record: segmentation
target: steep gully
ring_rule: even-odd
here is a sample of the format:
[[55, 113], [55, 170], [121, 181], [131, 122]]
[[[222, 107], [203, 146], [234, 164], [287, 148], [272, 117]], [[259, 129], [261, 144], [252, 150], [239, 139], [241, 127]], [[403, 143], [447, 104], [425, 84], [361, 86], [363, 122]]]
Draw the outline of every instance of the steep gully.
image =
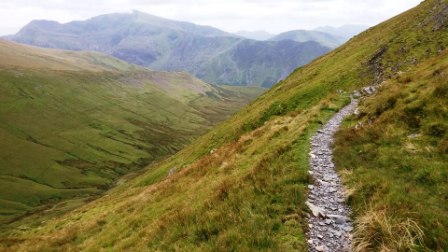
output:
[[[345, 107], [332, 117], [329, 122], [314, 135], [311, 139], [311, 150], [309, 154], [310, 169], [309, 173], [314, 179], [314, 184], [309, 186], [309, 192], [307, 204], [311, 212], [308, 217], [309, 228], [308, 237], [309, 252], [325, 252], [329, 251], [340, 252], [344, 252], [351, 251], [351, 242], [352, 238], [351, 233], [353, 229], [349, 216], [350, 216], [351, 210], [345, 203], [343, 186], [335, 170], [335, 166], [332, 160], [332, 150], [333, 136], [345, 117], [352, 113], [356, 108], [359, 100], [352, 98], [351, 103]], [[373, 92], [376, 90], [368, 90]]]

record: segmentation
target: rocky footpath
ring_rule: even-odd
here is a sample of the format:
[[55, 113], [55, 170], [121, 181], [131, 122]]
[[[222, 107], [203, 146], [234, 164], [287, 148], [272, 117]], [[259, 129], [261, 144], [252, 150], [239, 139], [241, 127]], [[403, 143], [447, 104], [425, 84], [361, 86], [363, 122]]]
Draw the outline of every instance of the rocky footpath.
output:
[[342, 252], [351, 251], [351, 232], [353, 228], [349, 217], [352, 210], [345, 204], [344, 190], [341, 182], [335, 170], [335, 166], [332, 159], [332, 150], [333, 136], [336, 131], [345, 117], [352, 113], [356, 108], [358, 104], [358, 99], [352, 99], [351, 103], [338, 112], [329, 122], [312, 137], [311, 142], [312, 147], [310, 153], [310, 173], [314, 179], [314, 184], [309, 186], [309, 195], [306, 203], [311, 211], [308, 218], [309, 228], [308, 237], [309, 251], [314, 252]]

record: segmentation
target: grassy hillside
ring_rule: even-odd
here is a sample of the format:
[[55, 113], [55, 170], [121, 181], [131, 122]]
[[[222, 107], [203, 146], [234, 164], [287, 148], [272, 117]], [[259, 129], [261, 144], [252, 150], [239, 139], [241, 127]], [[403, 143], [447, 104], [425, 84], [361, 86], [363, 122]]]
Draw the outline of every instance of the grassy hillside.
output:
[[[345, 45], [301, 68], [234, 116], [175, 155], [148, 168], [145, 173], [109, 191], [108, 195], [68, 214], [35, 226], [25, 225], [5, 233], [2, 242], [4, 250], [25, 251], [55, 251], [59, 250], [104, 251], [142, 250], [159, 251], [255, 251], [306, 251], [306, 208], [304, 204], [310, 179], [308, 175], [309, 137], [340, 108], [348, 103], [350, 94], [359, 87], [386, 82], [406, 98], [413, 89], [401, 88], [400, 72], [413, 73], [410, 83], [420, 90], [419, 84], [432, 83], [438, 75], [424, 74], [425, 69], [433, 67], [431, 61], [438, 62], [446, 55], [445, 48], [448, 44], [448, 5], [447, 1], [427, 0], [419, 6], [355, 37]], [[411, 176], [406, 180], [411, 189], [421, 190], [421, 193], [412, 193], [414, 201], [402, 200], [400, 210], [407, 207], [417, 209], [416, 202], [429, 206], [435, 201], [441, 202], [443, 206], [434, 206], [430, 216], [406, 215], [397, 211], [397, 217], [390, 214], [390, 218], [408, 218], [411, 226], [418, 225], [426, 238], [401, 243], [399, 250], [443, 251], [447, 249], [445, 242], [446, 214], [442, 203], [446, 201], [445, 181], [442, 169], [447, 160], [437, 154], [429, 160], [433, 166], [422, 171], [421, 179], [413, 179], [413, 171], [407, 171]], [[385, 244], [384, 248], [391, 248], [400, 241], [403, 225], [392, 225], [385, 230], [391, 235], [382, 235], [378, 229], [366, 230], [359, 223], [356, 227], [358, 238], [379, 238], [370, 248]], [[409, 114], [413, 117], [426, 109], [446, 107], [446, 99], [421, 96], [428, 105], [419, 107], [420, 91], [411, 95]], [[356, 189], [373, 184], [368, 174], [364, 175], [363, 169], [368, 169], [372, 163], [353, 170], [353, 174], [347, 173], [347, 185], [351, 188], [351, 178], [359, 178]], [[355, 191], [350, 201], [356, 209], [354, 219], [360, 223], [370, 207], [359, 207], [364, 190]], [[384, 199], [368, 195], [373, 207], [394, 208], [394, 202], [386, 200], [396, 196], [385, 193]], [[441, 140], [439, 126], [435, 127], [436, 135], [426, 136], [426, 130], [432, 128], [424, 126], [421, 135], [426, 139], [437, 139], [432, 145], [443, 151], [445, 141]], [[350, 158], [358, 168], [367, 161], [352, 156], [352, 150], [343, 146], [337, 152]], [[403, 151], [399, 145], [390, 145], [391, 153], [382, 153], [386, 161], [395, 153]], [[434, 185], [416, 185], [429, 178]], [[404, 108], [401, 98], [397, 98], [397, 108]], [[364, 140], [363, 136], [353, 142], [362, 146]], [[411, 238], [420, 230], [410, 228]], [[373, 100], [389, 93], [385, 92], [371, 98], [374, 107]], [[436, 87], [426, 89], [423, 84], [422, 95]], [[394, 185], [389, 192], [400, 189], [400, 185]], [[438, 94], [443, 94], [445, 88], [441, 85]], [[437, 168], [441, 170], [440, 177], [435, 173]], [[415, 101], [417, 111], [411, 109]], [[343, 161], [338, 158], [338, 164], [344, 165]]]
[[2, 70], [21, 69], [40, 69], [68, 71], [87, 71], [94, 72], [120, 70], [122, 71], [142, 69], [138, 67], [99, 53], [89, 52], [85, 52], [81, 53], [77, 52], [58, 50], [50, 50], [37, 47], [25, 46], [0, 39], [0, 54], [2, 61], [0, 61], [0, 67]]
[[335, 157], [338, 165], [350, 190], [350, 201], [358, 216], [357, 231], [356, 235], [358, 247], [373, 251], [384, 249], [391, 251], [402, 251], [411, 243], [422, 243], [432, 250], [445, 251], [448, 247], [448, 113], [448, 52], [445, 51], [438, 56], [426, 61], [418, 66], [384, 83], [376, 96], [367, 98], [361, 106], [359, 115], [348, 121], [345, 128], [338, 134]]
[[158, 158], [175, 153], [192, 140], [254, 98], [260, 90], [220, 88], [209, 85], [185, 73], [155, 72], [143, 69], [97, 53], [80, 53], [34, 48], [0, 40], [0, 223], [8, 223], [33, 212], [46, 210], [60, 200], [78, 198], [71, 202], [75, 206], [92, 196], [96, 196], [114, 184], [118, 177], [137, 170]]

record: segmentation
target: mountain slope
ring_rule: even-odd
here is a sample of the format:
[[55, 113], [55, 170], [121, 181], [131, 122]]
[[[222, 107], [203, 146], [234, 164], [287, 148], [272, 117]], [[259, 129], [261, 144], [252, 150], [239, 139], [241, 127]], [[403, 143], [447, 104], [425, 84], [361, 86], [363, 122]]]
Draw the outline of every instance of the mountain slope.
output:
[[156, 159], [176, 152], [193, 139], [255, 97], [260, 90], [231, 89], [211, 86], [185, 73], [153, 72], [98, 53], [81, 53], [35, 48], [0, 40], [0, 181], [0, 219], [2, 223], [10, 221], [42, 205], [47, 208], [62, 199], [77, 198], [77, 205], [88, 197], [98, 195], [112, 185], [120, 176], [139, 169]]
[[[140, 12], [135, 12], [131, 14], [111, 14], [101, 16], [84, 21], [78, 21], [65, 24], [44, 20], [32, 22], [26, 26], [17, 34], [9, 38], [14, 41], [44, 47], [77, 50], [89, 50], [102, 52], [132, 63], [158, 70], [179, 71], [186, 71], [208, 82], [216, 84], [271, 86], [288, 74], [296, 67], [307, 63], [311, 60], [327, 52], [328, 48], [317, 43], [312, 45], [295, 42], [286, 44], [278, 42], [257, 42], [240, 38], [213, 28], [200, 26], [189, 23], [168, 20]], [[244, 54], [253, 57], [259, 57], [257, 61], [248, 62], [247, 57], [241, 58], [239, 53], [244, 48]], [[271, 62], [281, 62], [283, 52], [291, 56], [290, 60], [284, 61], [279, 65]], [[281, 47], [281, 53], [273, 50]], [[240, 63], [246, 61], [245, 65]]]
[[315, 28], [314, 31], [322, 32], [333, 35], [334, 36], [341, 37], [347, 39], [347, 40], [369, 28], [369, 27], [361, 25], [352, 25], [349, 24], [338, 27], [326, 26]]
[[347, 39], [339, 36], [317, 31], [297, 30], [289, 31], [270, 38], [270, 40], [275, 41], [288, 40], [286, 39], [293, 40], [299, 42], [314, 41], [320, 43], [320, 44], [330, 48], [335, 48], [343, 44]]
[[121, 71], [126, 71], [139, 70], [139, 67], [126, 63], [114, 58], [98, 53], [89, 52], [83, 53], [77, 53], [68, 51], [56, 50], [50, 50], [34, 47], [23, 46], [15, 43], [8, 42], [4, 40], [0, 40], [1, 45], [0, 50], [2, 61], [0, 61], [0, 69], [13, 69], [17, 68], [24, 69], [43, 69], [61, 71], [90, 71], [94, 72], [107, 71], [112, 71], [116, 70]]
[[[384, 83], [377, 96], [366, 98], [359, 111], [359, 115], [352, 118], [338, 135], [335, 155], [338, 166], [344, 171], [344, 178], [352, 192], [350, 201], [359, 216], [358, 221], [358, 230], [355, 237], [357, 246], [363, 250], [376, 251], [387, 248], [392, 251], [401, 251], [414, 242], [414, 249], [423, 242], [430, 250], [445, 251], [448, 247], [448, 237], [447, 233], [448, 221], [448, 160], [448, 86], [447, 78], [448, 72], [448, 52], [444, 51], [439, 56], [423, 62], [419, 66]], [[388, 231], [389, 226], [392, 230]]]
[[234, 84], [245, 83], [256, 83], [256, 86], [269, 87], [274, 83], [288, 76], [297, 66], [296, 64], [291, 64], [291, 62], [308, 62], [314, 59], [318, 55], [325, 53], [328, 49], [313, 41], [304, 42], [299, 44], [296, 42], [289, 40], [275, 42], [269, 41], [262, 41], [244, 40], [236, 44], [232, 49], [221, 54], [210, 62], [206, 62], [205, 72], [200, 75], [202, 79], [218, 79], [222, 83], [229, 83]]
[[239, 31], [235, 33], [236, 35], [249, 39], [262, 41], [267, 40], [275, 36], [275, 35], [265, 31], [261, 30], [257, 31]]
[[[339, 109], [349, 102], [350, 94], [361, 87], [383, 83], [383, 88], [394, 84], [401, 72], [411, 73], [409, 89], [395, 86], [393, 94], [402, 92], [403, 97], [397, 99], [397, 114], [402, 114], [403, 100], [410, 95], [408, 112], [412, 123], [414, 116], [421, 120], [419, 110], [427, 111], [439, 107], [443, 112], [447, 106], [445, 96], [433, 100], [433, 88], [437, 88], [437, 94], [444, 94], [446, 78], [437, 77], [445, 72], [444, 68], [437, 70], [437, 66], [444, 66], [448, 40], [448, 2], [436, 0], [427, 0], [415, 8], [361, 34], [332, 52], [295, 71], [286, 79], [261, 96], [253, 103], [172, 157], [148, 168], [144, 174], [111, 190], [108, 195], [62, 217], [34, 226], [23, 226], [6, 234], [2, 241], [3, 248], [17, 251], [88, 250], [156, 250], [226, 251], [239, 250], [306, 251], [306, 194], [310, 178], [308, 174], [309, 137]], [[431, 219], [389, 213], [393, 222], [382, 231], [374, 221], [372, 228], [364, 231], [361, 225], [355, 226], [357, 240], [373, 237], [377, 244], [364, 248], [358, 243], [360, 251], [368, 251], [372, 248], [392, 249], [392, 251], [447, 251], [446, 236], [446, 183], [444, 175], [446, 166], [432, 166], [440, 170], [441, 178], [433, 179], [431, 171], [424, 172], [415, 180], [410, 177], [406, 180], [418, 194], [415, 200], [405, 200], [406, 187], [402, 190], [401, 203], [412, 210], [435, 200], [441, 203], [437, 211], [431, 212]], [[367, 209], [357, 207], [362, 194], [371, 205], [382, 205], [383, 210], [394, 209], [394, 202], [381, 199], [391, 199], [392, 190], [381, 190], [382, 198], [370, 196], [381, 195], [368, 185], [373, 182], [363, 179], [363, 167], [346, 173], [347, 179], [358, 178], [353, 201], [349, 201], [355, 209], [355, 218], [359, 224]], [[426, 154], [428, 164], [446, 164], [445, 142], [437, 126], [434, 134], [425, 139], [437, 138], [435, 145], [442, 150], [433, 156]], [[357, 168], [372, 159], [361, 159], [347, 155]], [[413, 222], [417, 224], [425, 235], [422, 239], [417, 239]], [[381, 96], [388, 95], [386, 91], [367, 100], [380, 98], [378, 105], [385, 105]], [[415, 128], [402, 127], [405, 136], [415, 133]], [[378, 137], [372, 134], [375, 142], [388, 134], [383, 129]], [[426, 102], [424, 107], [414, 104], [414, 98]], [[362, 145], [365, 141], [362, 129], [360, 137], [354, 136]], [[389, 158], [397, 152], [381, 152], [382, 156]], [[383, 120], [375, 120], [374, 128], [388, 129], [378, 124]], [[402, 147], [395, 142], [390, 147], [402, 151]], [[407, 227], [399, 218], [409, 219]], [[437, 118], [437, 114], [430, 114], [428, 118]], [[427, 186], [427, 179], [436, 184]], [[435, 193], [434, 189], [442, 189], [441, 194]], [[376, 111], [375, 106], [365, 112]], [[416, 86], [423, 91], [413, 91]], [[429, 68], [429, 74], [422, 74]], [[352, 181], [346, 180], [349, 186]]]

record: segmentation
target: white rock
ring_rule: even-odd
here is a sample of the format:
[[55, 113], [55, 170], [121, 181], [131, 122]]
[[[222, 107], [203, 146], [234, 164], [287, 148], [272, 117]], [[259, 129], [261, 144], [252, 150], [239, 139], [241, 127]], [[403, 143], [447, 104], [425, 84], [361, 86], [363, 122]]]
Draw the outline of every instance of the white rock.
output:
[[322, 252], [326, 251], [326, 247], [322, 245], [323, 246], [317, 246], [316, 249], [317, 251]]
[[355, 98], [359, 98], [363, 95], [358, 91], [356, 91], [353, 93], [353, 97]]
[[167, 176], [168, 177], [172, 176], [175, 172], [176, 174], [177, 168], [178, 167], [174, 167], [170, 169]]
[[342, 224], [348, 221], [348, 218], [344, 216], [338, 215], [327, 215], [328, 218], [334, 219], [337, 224]]
[[308, 201], [307, 200], [306, 204], [311, 211], [313, 215], [313, 216], [318, 217], [320, 216], [324, 218], [326, 217], [325, 211], [319, 207], [313, 204]]

